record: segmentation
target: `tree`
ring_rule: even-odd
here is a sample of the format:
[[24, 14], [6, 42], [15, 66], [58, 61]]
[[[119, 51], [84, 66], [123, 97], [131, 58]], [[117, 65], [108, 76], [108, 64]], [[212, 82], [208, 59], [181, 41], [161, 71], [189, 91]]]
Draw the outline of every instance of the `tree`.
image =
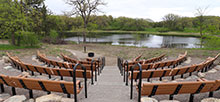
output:
[[198, 20], [198, 22], [197, 22], [199, 26], [200, 36], [202, 37], [203, 36], [204, 24], [205, 19], [204, 18], [205, 13], [206, 14], [208, 7], [204, 8], [205, 9], [201, 8], [196, 9], [196, 13], [194, 14], [198, 17], [196, 17]]
[[[107, 4], [105, 3], [101, 0], [65, 0], [67, 4], [71, 5], [73, 8], [73, 9], [70, 13], [70, 15], [78, 15], [82, 17], [84, 25], [83, 26], [83, 27], [86, 31], [87, 27], [88, 23], [89, 23], [90, 17], [92, 14], [96, 14], [97, 12], [101, 12], [99, 8], [98, 7], [102, 5], [103, 5]], [[86, 42], [86, 32], [84, 32], [83, 35], [83, 42]]]
[[178, 15], [172, 14], [168, 14], [163, 17], [164, 25], [166, 27], [170, 29], [171, 30], [178, 30], [178, 26], [177, 25], [178, 21], [180, 18], [180, 16]]
[[[8, 34], [11, 39], [12, 45], [19, 45], [20, 41], [20, 36], [21, 32], [20, 34], [19, 31], [23, 31], [27, 25], [26, 18], [26, 17], [23, 11], [23, 6], [16, 0], [1, 0], [0, 3], [0, 13], [1, 11], [0, 19], [1, 29], [4, 34]], [[16, 44], [16, 36], [19, 36], [18, 39], [18, 44]], [[20, 35], [16, 35], [17, 34], [18, 34]]]

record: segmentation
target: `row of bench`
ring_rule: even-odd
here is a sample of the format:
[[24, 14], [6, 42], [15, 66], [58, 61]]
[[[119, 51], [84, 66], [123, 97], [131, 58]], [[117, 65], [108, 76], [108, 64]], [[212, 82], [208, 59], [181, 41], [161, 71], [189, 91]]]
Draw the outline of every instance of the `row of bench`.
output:
[[[80, 80], [76, 80], [76, 78], [84, 78], [84, 82], [85, 96], [87, 99], [87, 79], [89, 79], [93, 80], [93, 74], [90, 68], [91, 67], [84, 67], [84, 65], [80, 64], [71, 64], [71, 67], [68, 67], [68, 69], [64, 69], [52, 68], [34, 65], [24, 63], [21, 61], [20, 61], [18, 57], [14, 56], [11, 56], [8, 52], [7, 54], [10, 59], [13, 66], [21, 70], [21, 71], [25, 70], [26, 71], [31, 71], [33, 76], [34, 74], [34, 72], [40, 73], [40, 75], [43, 73], [49, 75], [49, 78], [51, 78], [51, 75], [60, 76], [62, 81], [64, 76], [67, 77], [71, 77], [73, 78], [73, 82], [57, 81], [41, 80], [31, 78], [24, 78], [27, 76], [18, 76], [19, 79], [16, 80], [15, 81], [14, 77], [6, 76], [11, 78], [13, 79], [8, 79], [4, 77], [1, 78], [1, 76], [5, 76], [3, 75], [0, 75], [0, 81], [1, 80], [0, 84], [2, 92], [4, 92], [4, 84], [12, 87], [12, 92], [14, 96], [16, 94], [15, 87], [20, 88], [28, 89], [29, 91], [30, 98], [34, 97], [33, 96], [33, 91], [31, 90], [40, 90], [48, 92], [48, 95], [51, 91], [56, 92], [61, 92], [67, 94], [67, 95], [70, 99], [70, 94], [74, 94], [74, 96], [75, 102], [77, 102], [77, 94], [79, 94], [81, 92], [82, 88]], [[20, 84], [12, 85], [13, 84], [8, 84], [8, 82], [12, 83], [16, 83], [17, 80], [21, 83]], [[36, 81], [38, 80], [38, 85]]]
[[[210, 92], [209, 97], [213, 96], [213, 91], [216, 91], [220, 89], [220, 80], [212, 81], [208, 81], [204, 79], [200, 79], [199, 81], [195, 82], [194, 81], [190, 82], [179, 82], [159, 83], [142, 83], [142, 79], [145, 78], [161, 77], [160, 78], [167, 76], [172, 76], [173, 78], [171, 79], [174, 79], [174, 76], [179, 75], [183, 76], [183, 74], [190, 73], [190, 74], [193, 72], [203, 70], [207, 71], [208, 67], [209, 69], [213, 63], [220, 55], [219, 53], [215, 58], [209, 58], [205, 61], [202, 63], [194, 65], [171, 69], [166, 69], [147, 71], [143, 69], [141, 64], [137, 64], [132, 67], [131, 70], [130, 74], [131, 84], [130, 98], [132, 99], [133, 95], [133, 80], [137, 81], [138, 82], [136, 88], [138, 92], [138, 102], [140, 102], [141, 96], [148, 96], [150, 97], [156, 95], [170, 95], [170, 99], [172, 100], [174, 95], [181, 94], [190, 94], [190, 102], [194, 102], [193, 101], [194, 94], [206, 92]], [[137, 70], [138, 68], [138, 72]]]
[[[67, 63], [68, 62], [63, 62], [52, 60], [47, 58], [45, 54], [41, 54], [38, 50], [37, 53], [37, 59], [38, 59], [42, 62], [46, 63], [48, 66], [53, 65], [54, 67], [57, 66], [60, 68], [63, 68], [61, 67], [68, 69], [73, 69], [74, 66], [78, 63], [82, 64], [86, 69], [91, 71], [92, 74], [94, 71], [95, 75], [95, 81], [97, 81], [97, 75], [100, 75], [101, 71], [101, 69], [102, 71], [105, 65], [104, 64], [105, 60], [104, 56], [103, 58], [98, 58], [98, 60], [95, 60], [87, 59], [87, 61], [79, 61]], [[94, 84], [93, 79], [93, 73], [92, 75], [92, 80], [91, 78], [92, 83], [90, 84]], [[66, 56], [62, 54], [61, 54], [61, 56]], [[63, 57], [64, 59], [66, 59], [67, 55], [65, 58]], [[69, 58], [72, 60], [75, 60], [73, 59]], [[63, 60], [65, 61], [67, 60], [65, 60]]]
[[[182, 55], [180, 54], [177, 59], [174, 60], [164, 61], [159, 62], [155, 63], [151, 63], [143, 64], [139, 63], [142, 65], [142, 69], [145, 70], [153, 69], [157, 70], [158, 68], [162, 68], [162, 70], [165, 66], [166, 67], [170, 68], [168, 67], [173, 66], [173, 68], [177, 66], [182, 63], [182, 62], [186, 60], [187, 55], [187, 51]], [[124, 83], [125, 81], [127, 86], [128, 84], [129, 71], [131, 71], [131, 67], [135, 65], [128, 65], [127, 61], [124, 61], [126, 62], [121, 64], [124, 64], [123, 67], [124, 65], [123, 70], [124, 76], [123, 80], [124, 78]], [[120, 62], [122, 60], [118, 60], [120, 64]], [[133, 69], [136, 70], [137, 70], [137, 66], [136, 68]], [[161, 56], [157, 57], [160, 58], [161, 58]], [[121, 66], [122, 66], [122, 65], [118, 65]]]

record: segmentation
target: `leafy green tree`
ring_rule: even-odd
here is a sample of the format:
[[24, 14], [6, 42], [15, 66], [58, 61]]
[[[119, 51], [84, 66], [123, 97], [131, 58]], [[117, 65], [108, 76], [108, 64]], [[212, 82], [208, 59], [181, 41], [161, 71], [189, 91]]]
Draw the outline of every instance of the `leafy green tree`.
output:
[[[21, 33], [20, 32], [25, 30], [28, 24], [27, 20], [26, 22], [26, 17], [24, 12], [23, 11], [24, 8], [23, 7], [19, 2], [20, 1], [14, 0], [1, 0], [0, 3], [0, 10], [1, 14], [0, 16], [1, 32], [4, 34], [8, 34], [11, 39], [12, 44], [15, 45], [20, 45], [20, 37]], [[16, 44], [16, 36], [18, 36], [18, 44]], [[17, 34], [19, 35], [15, 35], [15, 33]]]
[[179, 19], [180, 21], [180, 16], [178, 15], [172, 14], [168, 14], [164, 16], [163, 19], [164, 23], [164, 27], [166, 27], [170, 29], [171, 30], [178, 30], [178, 26], [177, 26]]

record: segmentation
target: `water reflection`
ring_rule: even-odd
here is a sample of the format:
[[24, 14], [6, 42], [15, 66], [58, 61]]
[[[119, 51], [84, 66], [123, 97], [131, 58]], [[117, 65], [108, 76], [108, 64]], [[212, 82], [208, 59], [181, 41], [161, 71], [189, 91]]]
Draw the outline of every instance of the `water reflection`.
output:
[[[117, 45], [134, 46], [141, 47], [158, 48], [199, 48], [200, 46], [200, 39], [198, 38], [190, 37], [186, 37], [168, 36], [163, 36], [144, 34], [113, 34], [109, 35], [98, 35], [98, 37], [89, 37], [87, 38], [87, 42], [94, 43], [105, 43], [113, 45]], [[82, 42], [82, 37], [80, 36], [75, 35], [75, 36], [65, 39], [67, 40], [74, 41], [80, 43], [78, 42]]]

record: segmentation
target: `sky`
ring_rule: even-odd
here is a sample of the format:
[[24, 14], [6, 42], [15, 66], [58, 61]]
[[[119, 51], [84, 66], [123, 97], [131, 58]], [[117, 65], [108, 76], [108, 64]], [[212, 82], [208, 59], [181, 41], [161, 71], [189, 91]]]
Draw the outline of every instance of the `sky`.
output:
[[[100, 13], [97, 15], [103, 15], [103, 14], [107, 15], [111, 15], [114, 17], [118, 17], [122, 16], [134, 18], [138, 18], [151, 19], [154, 21], [160, 21], [164, 20], [162, 19], [165, 15], [170, 13], [177, 14], [184, 17], [194, 17], [196, 12], [196, 9], [201, 8], [205, 9], [204, 8], [208, 7], [207, 12], [204, 14], [209, 15], [220, 16], [220, 0], [102, 0], [107, 3], [107, 4], [108, 5], [99, 7], [103, 12], [104, 13]], [[45, 2], [48, 8], [55, 14], [59, 15], [63, 14], [63, 11], [71, 11], [72, 7], [64, 3], [65, 0], [46, 0]]]

